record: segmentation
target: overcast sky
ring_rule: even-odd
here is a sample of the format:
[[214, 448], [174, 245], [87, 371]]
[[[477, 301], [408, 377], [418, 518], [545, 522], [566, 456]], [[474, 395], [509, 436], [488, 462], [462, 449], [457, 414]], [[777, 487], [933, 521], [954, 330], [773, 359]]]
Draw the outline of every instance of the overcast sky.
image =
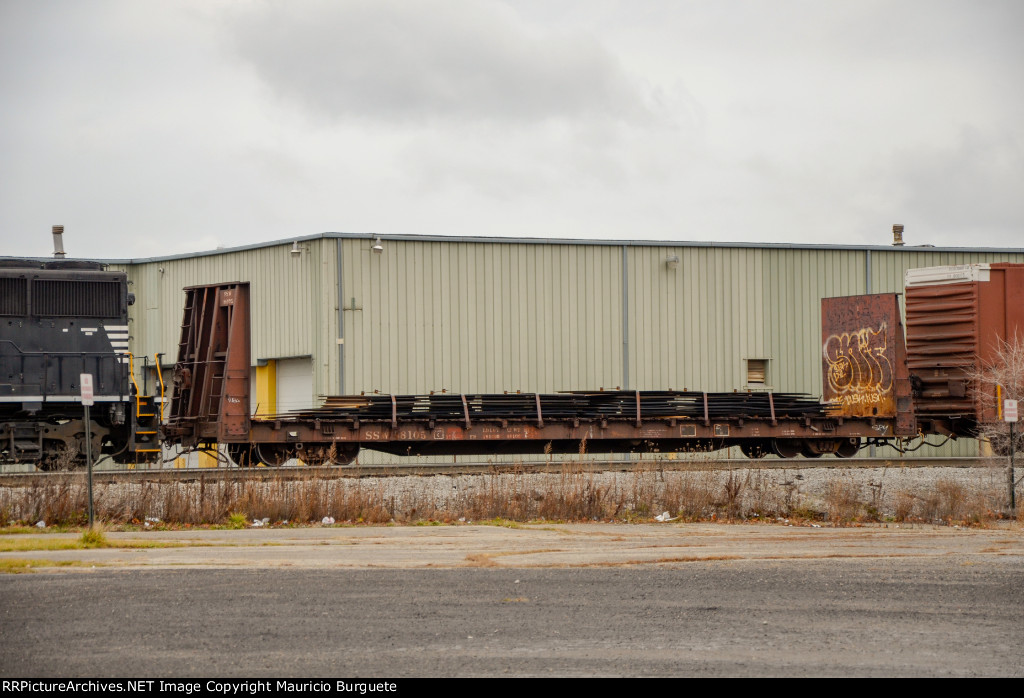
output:
[[892, 223], [904, 223], [910, 245], [1024, 247], [1024, 3], [1019, 0], [665, 0], [289, 0], [70, 1], [0, 0], [0, 255], [46, 256], [52, 252], [50, 225], [66, 225], [65, 246], [71, 256], [138, 257], [203, 250], [327, 232], [889, 245]]

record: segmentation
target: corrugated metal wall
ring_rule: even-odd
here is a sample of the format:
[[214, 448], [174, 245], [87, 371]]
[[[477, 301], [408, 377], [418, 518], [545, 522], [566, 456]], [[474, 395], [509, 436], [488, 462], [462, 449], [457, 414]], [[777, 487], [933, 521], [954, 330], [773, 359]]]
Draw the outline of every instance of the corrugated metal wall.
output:
[[[383, 253], [371, 251], [375, 239], [328, 235], [299, 241], [300, 254], [293, 254], [291, 242], [193, 257], [124, 265], [139, 301], [131, 310], [133, 350], [137, 355], [165, 352], [167, 364], [176, 356], [184, 286], [233, 281], [251, 282], [253, 307], [253, 360], [312, 356], [314, 390], [317, 395], [379, 390], [383, 393], [540, 391], [604, 388], [726, 390], [746, 388], [746, 359], [768, 359], [768, 386], [775, 391], [820, 394], [820, 298], [869, 292], [901, 292], [906, 268], [992, 261], [1024, 262], [1024, 254], [903, 249], [803, 248], [784, 246], [707, 246], [417, 239], [382, 239]], [[936, 451], [925, 448], [921, 454], [975, 455], [974, 442]]]
[[618, 249], [596, 246], [385, 241], [382, 254], [371, 252], [372, 240], [346, 239], [343, 245], [345, 391], [418, 392], [447, 390], [456, 392], [553, 391], [594, 386], [614, 387], [621, 384], [621, 265]]
[[316, 239], [300, 243], [301, 254], [291, 255], [291, 243], [224, 253], [125, 265], [137, 300], [129, 311], [133, 353], [152, 357], [157, 351], [165, 354], [164, 363], [173, 364], [176, 359], [184, 299], [183, 288], [187, 286], [236, 281], [249, 281], [251, 285], [252, 317], [252, 359], [314, 356], [314, 386], [318, 394], [334, 394], [338, 385], [336, 352], [337, 312], [336, 239]]
[[663, 389], [668, 388], [719, 391], [742, 387], [745, 382], [744, 358], [763, 358], [766, 354], [765, 317], [762, 310], [763, 251], [759, 249], [655, 247], [627, 247], [629, 278], [629, 387], [635, 389]]
[[1011, 253], [999, 254], [971, 252], [921, 251], [894, 251], [872, 251], [872, 292], [903, 292], [905, 271], [912, 268], [994, 262], [1024, 263], [1024, 254], [1015, 254]]

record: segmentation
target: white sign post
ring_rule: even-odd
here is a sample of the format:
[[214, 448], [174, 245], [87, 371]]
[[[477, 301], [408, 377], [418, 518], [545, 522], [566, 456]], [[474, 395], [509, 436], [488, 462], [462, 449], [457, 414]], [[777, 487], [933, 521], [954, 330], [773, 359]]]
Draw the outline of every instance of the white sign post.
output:
[[81, 397], [84, 408], [85, 444], [85, 451], [88, 475], [88, 522], [90, 530], [94, 527], [94, 508], [91, 447], [91, 429], [90, 406], [94, 404], [93, 376], [84, 372], [80, 377]]
[[1009, 422], [1017, 422], [1019, 418], [1018, 415], [1018, 400], [1008, 400], [1004, 400], [1003, 412], [1004, 416], [1004, 421]]
[[93, 375], [84, 373], [80, 375], [80, 380], [82, 404], [86, 406], [90, 406], [94, 404]]
[[1008, 479], [1008, 490], [1011, 516], [1015, 516], [1015, 475], [1014, 464], [1015, 442], [1015, 425], [1018, 420], [1018, 401], [1006, 399], [1003, 404], [1003, 409], [1004, 421], [1009, 422], [1009, 454], [1010, 452]]

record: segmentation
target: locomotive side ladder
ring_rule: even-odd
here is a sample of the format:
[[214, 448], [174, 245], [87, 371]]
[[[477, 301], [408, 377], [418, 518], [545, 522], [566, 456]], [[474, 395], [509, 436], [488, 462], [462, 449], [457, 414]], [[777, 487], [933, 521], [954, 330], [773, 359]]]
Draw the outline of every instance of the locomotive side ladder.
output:
[[155, 454], [161, 453], [159, 434], [159, 428], [158, 409], [153, 396], [143, 394], [139, 387], [135, 374], [134, 354], [128, 352], [129, 374], [132, 386], [132, 401], [134, 408], [130, 417], [131, 430], [129, 436], [128, 448], [135, 455], [135, 464], [153, 459]]

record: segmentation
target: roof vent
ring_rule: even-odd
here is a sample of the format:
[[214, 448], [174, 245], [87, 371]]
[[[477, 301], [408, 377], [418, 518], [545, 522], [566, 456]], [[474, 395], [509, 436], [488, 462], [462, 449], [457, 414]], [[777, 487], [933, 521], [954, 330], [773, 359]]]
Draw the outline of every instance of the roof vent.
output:
[[54, 249], [54, 257], [60, 259], [66, 258], [62, 240], [62, 236], [64, 231], [64, 225], [52, 225], [52, 230]]
[[894, 224], [892, 228], [893, 234], [893, 246], [902, 246], [905, 244], [903, 238], [904, 225], [900, 224]]

